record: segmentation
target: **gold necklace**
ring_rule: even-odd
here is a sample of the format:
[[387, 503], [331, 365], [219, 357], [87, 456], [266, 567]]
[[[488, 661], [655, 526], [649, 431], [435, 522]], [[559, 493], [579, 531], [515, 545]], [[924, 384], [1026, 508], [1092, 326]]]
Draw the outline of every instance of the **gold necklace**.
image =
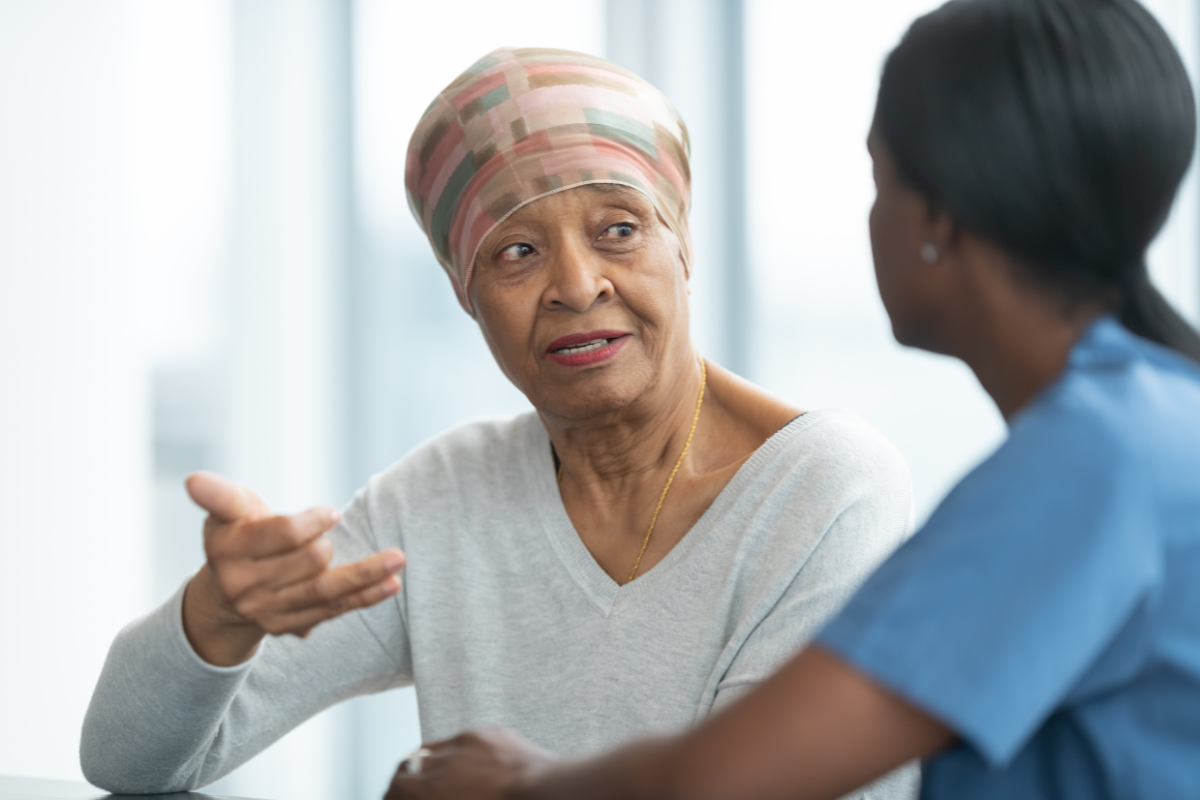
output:
[[[650, 540], [663, 504], [678, 471], [689, 450], [695, 431], [704, 397], [706, 385], [706, 363], [701, 357], [700, 361], [701, 373], [701, 385], [690, 429], [683, 449], [678, 458], [660, 495], [647, 532], [636, 560], [626, 582], [631, 582], [636, 575]], [[557, 473], [557, 481], [561, 483], [563, 472], [563, 465], [560, 461]]]

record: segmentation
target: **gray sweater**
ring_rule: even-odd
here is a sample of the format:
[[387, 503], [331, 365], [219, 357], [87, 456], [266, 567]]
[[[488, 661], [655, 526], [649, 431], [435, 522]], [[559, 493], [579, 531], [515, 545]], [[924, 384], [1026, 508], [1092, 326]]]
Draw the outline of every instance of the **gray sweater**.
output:
[[[340, 564], [393, 545], [409, 557], [402, 591], [395, 598], [318, 626], [308, 639], [267, 638], [251, 660], [234, 668], [213, 667], [194, 654], [181, 628], [182, 590], [163, 606], [124, 629], [113, 643], [85, 720], [81, 748], [83, 771], [92, 783], [115, 792], [164, 792], [198, 788], [225, 775], [315, 713], [349, 697], [415, 684], [425, 741], [446, 738], [465, 729], [505, 724], [560, 755], [586, 755], [649, 734], [680, 731], [747, 691], [805, 645], [875, 567], [901, 543], [910, 528], [911, 490], [906, 464], [894, 448], [852, 413], [830, 409], [803, 414], [771, 438], [748, 460], [694, 527], [659, 564], [622, 587], [596, 564], [572, 527], [558, 493], [548, 436], [535, 414], [465, 425], [430, 441], [367, 483], [330, 534]], [[911, 796], [914, 768], [878, 784], [871, 798]]]

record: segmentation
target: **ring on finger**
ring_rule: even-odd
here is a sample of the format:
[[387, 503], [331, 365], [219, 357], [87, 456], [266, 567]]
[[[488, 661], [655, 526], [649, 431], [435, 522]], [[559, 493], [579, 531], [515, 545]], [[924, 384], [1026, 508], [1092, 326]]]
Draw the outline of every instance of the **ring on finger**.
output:
[[420, 747], [408, 756], [401, 764], [401, 769], [406, 773], [412, 775], [421, 774], [424, 761], [432, 752], [426, 747]]

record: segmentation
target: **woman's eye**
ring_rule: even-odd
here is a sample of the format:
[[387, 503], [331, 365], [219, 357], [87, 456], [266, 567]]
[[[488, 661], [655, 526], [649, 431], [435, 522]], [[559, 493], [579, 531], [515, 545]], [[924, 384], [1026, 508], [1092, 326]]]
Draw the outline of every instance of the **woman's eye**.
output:
[[618, 223], [607, 228], [602, 235], [604, 238], [626, 238], [633, 235], [634, 229], [632, 225], [627, 223]]
[[524, 243], [516, 243], [505, 248], [501, 251], [499, 256], [500, 260], [509, 261], [515, 261], [523, 259], [534, 253], [533, 247]]

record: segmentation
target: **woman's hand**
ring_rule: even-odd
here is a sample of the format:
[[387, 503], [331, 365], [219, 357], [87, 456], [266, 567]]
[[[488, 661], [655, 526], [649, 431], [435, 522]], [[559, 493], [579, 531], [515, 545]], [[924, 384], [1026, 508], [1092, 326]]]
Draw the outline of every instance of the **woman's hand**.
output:
[[363, 560], [334, 569], [328, 568], [333, 555], [332, 544], [322, 535], [338, 523], [340, 516], [334, 509], [317, 507], [291, 516], [273, 516], [265, 504], [249, 490], [208, 472], [198, 472], [188, 477], [186, 487], [193, 501], [210, 513], [204, 525], [205, 566], [191, 579], [184, 595], [183, 614], [185, 633], [199, 657], [216, 666], [234, 666], [251, 657], [266, 634], [306, 636], [317, 624], [354, 609], [370, 606], [397, 593], [401, 586], [396, 574], [404, 567], [404, 556], [398, 549], [385, 550]]
[[384, 800], [500, 800], [511, 796], [514, 791], [545, 771], [553, 764], [553, 757], [510, 729], [496, 728], [490, 730], [464, 733], [449, 740], [428, 745], [418, 774], [408, 774], [405, 763], [399, 766]]

